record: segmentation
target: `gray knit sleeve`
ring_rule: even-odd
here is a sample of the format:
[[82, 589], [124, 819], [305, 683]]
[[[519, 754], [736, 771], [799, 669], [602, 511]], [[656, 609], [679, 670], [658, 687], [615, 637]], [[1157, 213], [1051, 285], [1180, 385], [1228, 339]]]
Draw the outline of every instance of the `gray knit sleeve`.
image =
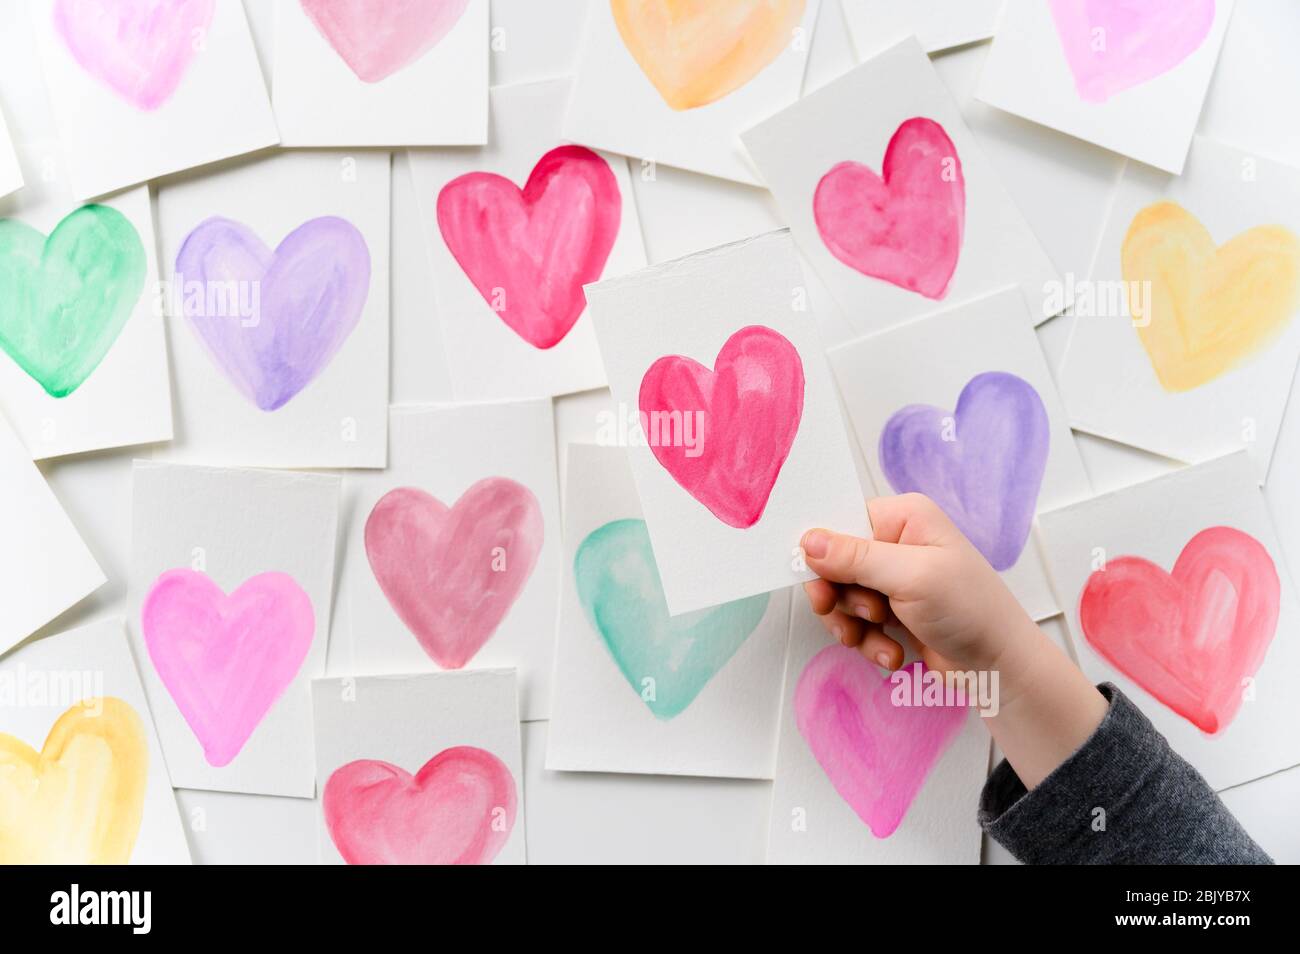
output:
[[1270, 864], [1270, 857], [1251, 839], [1199, 773], [1175, 753], [1149, 720], [1111, 683], [1098, 687], [1111, 704], [1107, 714], [1091, 738], [1030, 793], [1004, 759], [992, 772], [982, 792], [979, 813], [980, 826], [1021, 861], [1032, 864]]

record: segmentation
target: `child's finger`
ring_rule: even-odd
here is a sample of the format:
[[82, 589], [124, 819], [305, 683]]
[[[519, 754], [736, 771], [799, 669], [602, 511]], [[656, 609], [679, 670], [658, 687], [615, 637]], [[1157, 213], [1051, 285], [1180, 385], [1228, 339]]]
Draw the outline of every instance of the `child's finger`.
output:
[[903, 648], [898, 642], [888, 636], [877, 626], [868, 626], [859, 648], [860, 652], [878, 666], [892, 671], [901, 667], [904, 657]]
[[839, 608], [848, 614], [878, 624], [884, 624], [890, 616], [890, 608], [887, 598], [877, 591], [853, 584], [848, 584], [839, 588]]
[[862, 620], [848, 615], [838, 610], [833, 611], [820, 617], [821, 623], [836, 641], [847, 647], [856, 647], [863, 641], [865, 628], [869, 625]]
[[903, 545], [839, 534], [823, 529], [814, 529], [805, 534], [801, 543], [807, 567], [825, 579], [840, 583], [853, 583], [882, 592], [888, 596], [898, 595], [916, 587], [926, 568], [926, 558], [930, 555], [926, 547]]
[[814, 613], [820, 616], [824, 616], [834, 609], [840, 598], [840, 588], [831, 582], [818, 578], [804, 584], [804, 592]]

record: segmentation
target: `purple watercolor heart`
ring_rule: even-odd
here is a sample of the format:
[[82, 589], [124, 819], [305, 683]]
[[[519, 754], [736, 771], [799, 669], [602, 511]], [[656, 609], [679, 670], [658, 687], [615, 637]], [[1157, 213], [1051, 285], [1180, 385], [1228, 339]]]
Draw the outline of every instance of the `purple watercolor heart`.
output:
[[973, 376], [959, 395], [955, 412], [926, 405], [908, 405], [889, 417], [879, 441], [879, 459], [886, 478], [896, 493], [920, 492], [935, 501], [997, 571], [1014, 566], [1024, 548], [1031, 528], [1050, 444], [1048, 416], [1038, 392], [1028, 382], [1007, 372], [988, 372]]
[[367, 244], [357, 228], [342, 218], [327, 216], [309, 220], [290, 233], [273, 252], [244, 224], [217, 216], [204, 221], [187, 236], [176, 258], [176, 290], [183, 298], [183, 313], [214, 361], [246, 397], [262, 410], [275, 411], [295, 396], [327, 366], [357, 324], [368, 295], [371, 265]]

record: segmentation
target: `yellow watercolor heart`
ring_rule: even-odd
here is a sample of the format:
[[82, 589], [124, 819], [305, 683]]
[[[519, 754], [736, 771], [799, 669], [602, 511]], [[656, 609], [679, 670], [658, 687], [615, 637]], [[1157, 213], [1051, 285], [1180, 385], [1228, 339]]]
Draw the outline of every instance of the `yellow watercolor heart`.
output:
[[1181, 393], [1198, 387], [1231, 370], [1273, 342], [1287, 326], [1300, 304], [1300, 238], [1283, 226], [1267, 225], [1251, 228], [1217, 248], [1209, 232], [1194, 215], [1172, 201], [1161, 201], [1140, 210], [1130, 225], [1121, 250], [1122, 272], [1127, 284], [1131, 314], [1141, 316], [1142, 283], [1150, 282], [1149, 322], [1135, 321], [1136, 330], [1164, 390]]
[[611, 10], [625, 46], [668, 105], [675, 110], [687, 110], [714, 102], [746, 84], [771, 63], [791, 42], [804, 14], [804, 0], [636, 0], [611, 0]]
[[107, 697], [80, 702], [63, 713], [52, 727], [40, 753], [18, 739], [0, 732], [0, 864], [125, 864], [129, 859], [141, 824], [147, 774], [148, 750], [142, 721], [133, 708], [121, 699]]

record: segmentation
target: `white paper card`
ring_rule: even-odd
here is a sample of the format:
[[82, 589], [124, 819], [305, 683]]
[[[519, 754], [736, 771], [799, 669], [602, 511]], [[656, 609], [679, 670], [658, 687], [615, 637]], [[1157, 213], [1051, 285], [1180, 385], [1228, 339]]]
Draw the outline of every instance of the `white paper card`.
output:
[[745, 134], [744, 141], [808, 259], [861, 332], [875, 331], [934, 310], [936, 303], [958, 304], [1011, 284], [1021, 287], [1036, 322], [1051, 316], [1042, 306], [1045, 286], [1058, 283], [1056, 270], [1003, 186], [917, 40], [909, 37]]
[[926, 53], [931, 53], [987, 39], [994, 34], [1003, 0], [915, 0], [841, 0], [844, 18], [859, 60], [867, 59], [903, 38], [914, 34]]
[[136, 461], [133, 474], [132, 561], [128, 598], [133, 644], [174, 787], [311, 798], [314, 790], [310, 680], [324, 673], [332, 598], [340, 478], [331, 475], [196, 467]]
[[797, 548], [802, 535], [816, 525], [865, 536], [869, 525], [844, 423], [813, 315], [809, 311], [803, 273], [788, 232], [782, 230], [703, 252], [586, 288], [615, 402], [635, 428], [629, 457], [670, 611], [674, 616], [811, 579]]
[[523, 766], [514, 671], [497, 669], [471, 672], [316, 679], [313, 684], [320, 859], [327, 864], [524, 864], [526, 851]]
[[13, 146], [3, 113], [0, 110], [0, 198], [22, 187], [24, 183], [21, 167]]

